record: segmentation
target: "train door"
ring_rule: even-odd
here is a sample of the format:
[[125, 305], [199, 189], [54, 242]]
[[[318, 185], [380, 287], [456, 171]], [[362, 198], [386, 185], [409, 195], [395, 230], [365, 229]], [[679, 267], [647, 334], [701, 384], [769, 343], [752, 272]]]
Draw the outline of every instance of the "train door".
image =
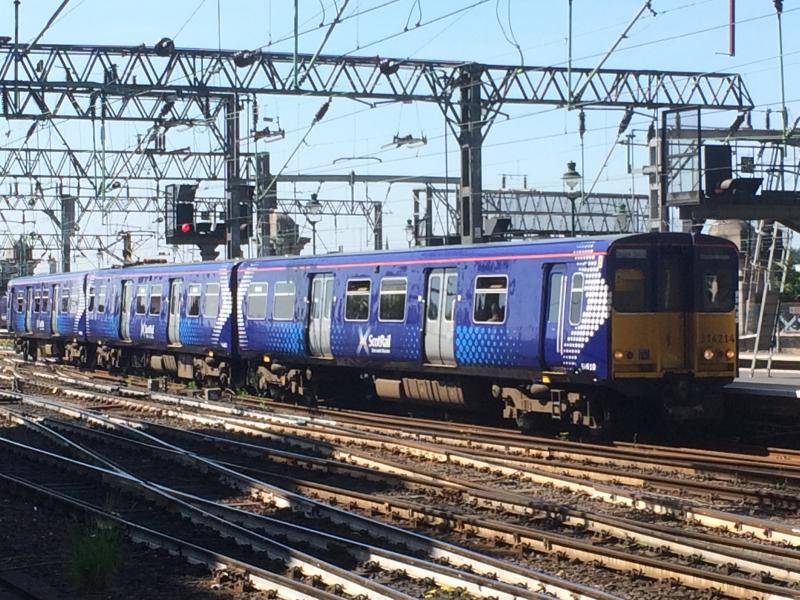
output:
[[331, 318], [333, 299], [333, 274], [328, 273], [314, 275], [311, 284], [311, 304], [309, 314], [309, 348], [312, 356], [323, 358], [332, 358], [331, 343]]
[[542, 337], [543, 343], [543, 350], [542, 355], [545, 368], [561, 368], [563, 360], [562, 359], [565, 327], [566, 271], [565, 264], [557, 264], [550, 267], [547, 272], [545, 297], [547, 303], [542, 305], [546, 312]]
[[130, 327], [131, 311], [133, 296], [133, 282], [130, 280], [124, 280], [122, 283], [121, 304], [120, 315], [120, 338], [124, 341], [131, 341], [130, 332]]
[[53, 335], [58, 335], [61, 333], [58, 329], [58, 315], [60, 308], [60, 291], [61, 289], [59, 284], [54, 284], [52, 287], [52, 302], [50, 308], [51, 311], [50, 318], [51, 331]]
[[658, 248], [658, 267], [656, 271], [656, 308], [658, 315], [658, 339], [662, 342], [661, 359], [661, 370], [683, 370], [689, 367], [686, 346], [688, 321], [686, 312], [689, 308], [692, 296], [691, 291], [691, 271], [692, 259], [690, 246], [670, 246]]
[[171, 345], [180, 345], [180, 323], [181, 309], [182, 279], [174, 279], [170, 281], [170, 298], [168, 320], [168, 343]]
[[27, 289], [27, 297], [25, 317], [25, 329], [28, 334], [31, 334], [33, 331], [33, 299], [34, 295], [33, 288], [29, 286]]
[[434, 269], [429, 272], [426, 302], [425, 333], [424, 341], [426, 362], [430, 364], [449, 366], [456, 366], [454, 341], [455, 307], [457, 296], [457, 271], [454, 267], [443, 269]]

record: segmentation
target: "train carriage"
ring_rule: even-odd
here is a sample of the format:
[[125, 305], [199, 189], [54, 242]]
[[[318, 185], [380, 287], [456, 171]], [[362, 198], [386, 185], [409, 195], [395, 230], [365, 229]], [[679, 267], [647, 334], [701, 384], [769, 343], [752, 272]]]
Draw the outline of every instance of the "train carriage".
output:
[[[676, 418], [710, 415], [718, 408], [721, 386], [735, 377], [736, 344], [734, 294], [738, 260], [735, 246], [721, 239], [683, 234], [645, 234], [634, 236], [544, 241], [289, 259], [254, 259], [240, 264], [237, 320], [243, 358], [249, 361], [250, 383], [273, 394], [316, 394], [317, 390], [335, 390], [339, 394], [368, 392], [387, 401], [458, 404], [467, 408], [501, 404], [506, 415], [523, 421], [538, 414], [594, 427], [602, 426], [624, 397], [651, 412], [656, 407]], [[276, 302], [286, 302], [286, 289], [294, 301], [290, 319], [275, 318]]]
[[7, 305], [7, 319], [9, 331], [15, 334], [15, 341], [18, 351], [29, 357], [66, 356], [77, 360], [81, 355], [85, 340], [84, 294], [85, 273], [60, 273], [41, 276], [33, 276], [15, 279], [9, 282], [7, 295], [10, 300]]
[[147, 368], [172, 373], [184, 379], [216, 379], [227, 385], [230, 375], [230, 357], [233, 352], [231, 315], [233, 306], [231, 279], [235, 262], [227, 262], [186, 265], [169, 265], [161, 264], [119, 269], [109, 269], [90, 273], [86, 280], [86, 307], [87, 339], [94, 352], [94, 359], [99, 366]]

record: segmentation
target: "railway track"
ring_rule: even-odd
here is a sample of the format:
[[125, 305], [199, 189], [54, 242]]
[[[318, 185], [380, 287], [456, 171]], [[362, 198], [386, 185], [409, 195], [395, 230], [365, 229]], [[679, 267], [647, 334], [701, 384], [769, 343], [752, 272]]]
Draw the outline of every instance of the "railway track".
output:
[[[247, 460], [230, 463], [230, 467], [282, 484], [283, 489], [432, 531], [448, 529], [455, 535], [479, 539], [484, 546], [499, 545], [508, 551], [520, 549], [554, 553], [585, 562], [598, 562], [610, 569], [639, 573], [647, 577], [677, 580], [688, 587], [722, 591], [731, 597], [796, 597], [794, 575], [800, 568], [797, 551], [738, 538], [714, 536], [695, 530], [678, 531], [672, 527], [571, 509], [565, 506], [532, 501], [531, 494], [505, 490], [452, 476], [423, 475], [411, 465], [378, 459], [370, 452], [381, 444], [402, 458], [414, 455], [431, 460], [431, 443], [405, 439], [397, 443], [407, 444], [405, 455], [372, 431], [357, 443], [358, 433], [327, 415], [286, 416], [205, 403], [168, 394], [147, 394], [129, 389], [136, 398], [126, 398], [94, 382], [77, 380], [70, 382], [61, 376], [62, 385], [84, 386], [84, 391], [62, 387], [59, 392], [75, 402], [89, 403], [115, 412], [150, 413], [250, 438], [249, 442], [226, 439], [218, 435], [190, 433], [186, 429], [136, 421], [136, 427], [183, 444], [208, 446], [202, 454], [209, 455], [223, 447], [224, 453], [246, 456]], [[704, 512], [704, 518], [728, 519], [744, 528], [773, 528], [764, 539], [779, 539], [785, 532], [776, 521], [765, 523], [742, 516]], [[368, 481], [385, 485], [386, 493], [365, 492], [318, 481], [317, 473], [334, 473], [336, 478]], [[474, 458], [470, 468], [488, 469], [510, 478], [509, 467], [487, 456]], [[670, 504], [671, 518], [683, 510], [685, 522], [695, 525], [685, 508]], [[258, 469], [252, 465], [253, 456], [268, 457], [269, 467]], [[560, 531], [530, 526], [531, 522], [556, 522]], [[603, 540], [600, 544], [576, 538], [578, 531]], [[724, 566], [737, 574], [725, 576], [710, 571]], [[429, 502], [409, 500], [414, 496], [423, 495]], [[463, 510], [463, 504], [477, 509], [471, 513]], [[440, 455], [434, 455], [436, 462], [444, 462]], [[403, 488], [402, 495], [390, 490]], [[276, 464], [283, 470], [276, 476]], [[652, 558], [660, 553], [667, 559]]]
[[[564, 598], [608, 598], [612, 596], [546, 577], [542, 580], [532, 572], [433, 540], [335, 509], [278, 489], [192, 453], [181, 451], [173, 445], [154, 446], [119, 435], [120, 427], [134, 438], [143, 435], [151, 442], [155, 439], [115, 420], [63, 407], [64, 412], [112, 429], [115, 433], [64, 423], [43, 425], [20, 415], [12, 409], [5, 409], [8, 417], [55, 440], [106, 466], [102, 469], [82, 462], [79, 466], [83, 471], [99, 472], [106, 484], [111, 478], [120, 487], [130, 486], [132, 476], [139, 487], [145, 487], [153, 502], [164, 503], [165, 499], [196, 526], [209, 527], [209, 518], [220, 529], [239, 543], [254, 546], [251, 528], [259, 516], [250, 515], [245, 519], [242, 512], [220, 503], [212, 503], [186, 491], [176, 490], [120, 470], [118, 459], [113, 461], [68, 440], [63, 429], [106, 445], [110, 443], [133, 445], [138, 452], [125, 452], [129, 460], [141, 461], [143, 449], [167, 454], [185, 467], [203, 467], [197, 474], [212, 473], [269, 506], [301, 513], [307, 520], [311, 514], [318, 514], [335, 523], [351, 526], [359, 535], [351, 538], [336, 537], [311, 529], [308, 523], [293, 525], [273, 519], [261, 520], [260, 528], [267, 532], [259, 541], [261, 551], [268, 551], [268, 535], [282, 529], [285, 538], [296, 543], [300, 540], [330, 554], [332, 548], [374, 569], [405, 573], [405, 578], [434, 583], [442, 589], [456, 589], [476, 597], [523, 598], [557, 597]], [[408, 597], [405, 593], [379, 589], [369, 580], [353, 582], [349, 573], [296, 554], [288, 555], [273, 549], [274, 559], [287, 563], [292, 557], [292, 568], [311, 573], [331, 587], [346, 589], [356, 596], [388, 598]], [[35, 454], [39, 460], [66, 460], [49, 452], [3, 439], [1, 443], [18, 453]], [[404, 554], [363, 543], [363, 538], [374, 536], [406, 549]], [[22, 398], [40, 407], [56, 408], [54, 403]], [[231, 525], [246, 519], [250, 527]], [[425, 559], [415, 557], [423, 551], [431, 555]], [[436, 561], [446, 561], [458, 567], [441, 565]], [[193, 517], [195, 511], [202, 511], [202, 518]], [[68, 463], [74, 471], [77, 463], [73, 460]], [[240, 560], [237, 568], [247, 568]]]

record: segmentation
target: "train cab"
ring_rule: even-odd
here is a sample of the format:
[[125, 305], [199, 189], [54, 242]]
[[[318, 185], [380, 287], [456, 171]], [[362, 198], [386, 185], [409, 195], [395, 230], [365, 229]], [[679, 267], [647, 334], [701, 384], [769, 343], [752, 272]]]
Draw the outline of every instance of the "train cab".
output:
[[[718, 408], [719, 394], [707, 395], [705, 388], [721, 389], [720, 380], [731, 380], [737, 375], [736, 294], [738, 275], [738, 252], [733, 244], [717, 238], [701, 235], [663, 234], [628, 237], [614, 243], [609, 247], [608, 276], [612, 293], [611, 311], [610, 376], [616, 387], [634, 393], [661, 394], [666, 413], [672, 418], [690, 418]], [[658, 389], [647, 385], [647, 380], [658, 383]]]

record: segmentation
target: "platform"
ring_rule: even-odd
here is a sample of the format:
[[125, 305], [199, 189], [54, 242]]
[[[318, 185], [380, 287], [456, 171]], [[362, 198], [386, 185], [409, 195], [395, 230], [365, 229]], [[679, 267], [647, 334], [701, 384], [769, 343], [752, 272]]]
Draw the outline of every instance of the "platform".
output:
[[760, 399], [766, 400], [767, 404], [758, 405], [758, 412], [765, 412], [775, 415], [800, 415], [800, 355], [777, 353], [773, 355], [772, 366], [768, 374], [766, 367], [767, 359], [766, 353], [759, 353], [757, 367], [751, 377], [750, 368], [753, 353], [740, 353], [740, 376], [726, 388], [729, 398], [742, 409], [746, 403], [751, 408], [757, 408], [752, 404]]

